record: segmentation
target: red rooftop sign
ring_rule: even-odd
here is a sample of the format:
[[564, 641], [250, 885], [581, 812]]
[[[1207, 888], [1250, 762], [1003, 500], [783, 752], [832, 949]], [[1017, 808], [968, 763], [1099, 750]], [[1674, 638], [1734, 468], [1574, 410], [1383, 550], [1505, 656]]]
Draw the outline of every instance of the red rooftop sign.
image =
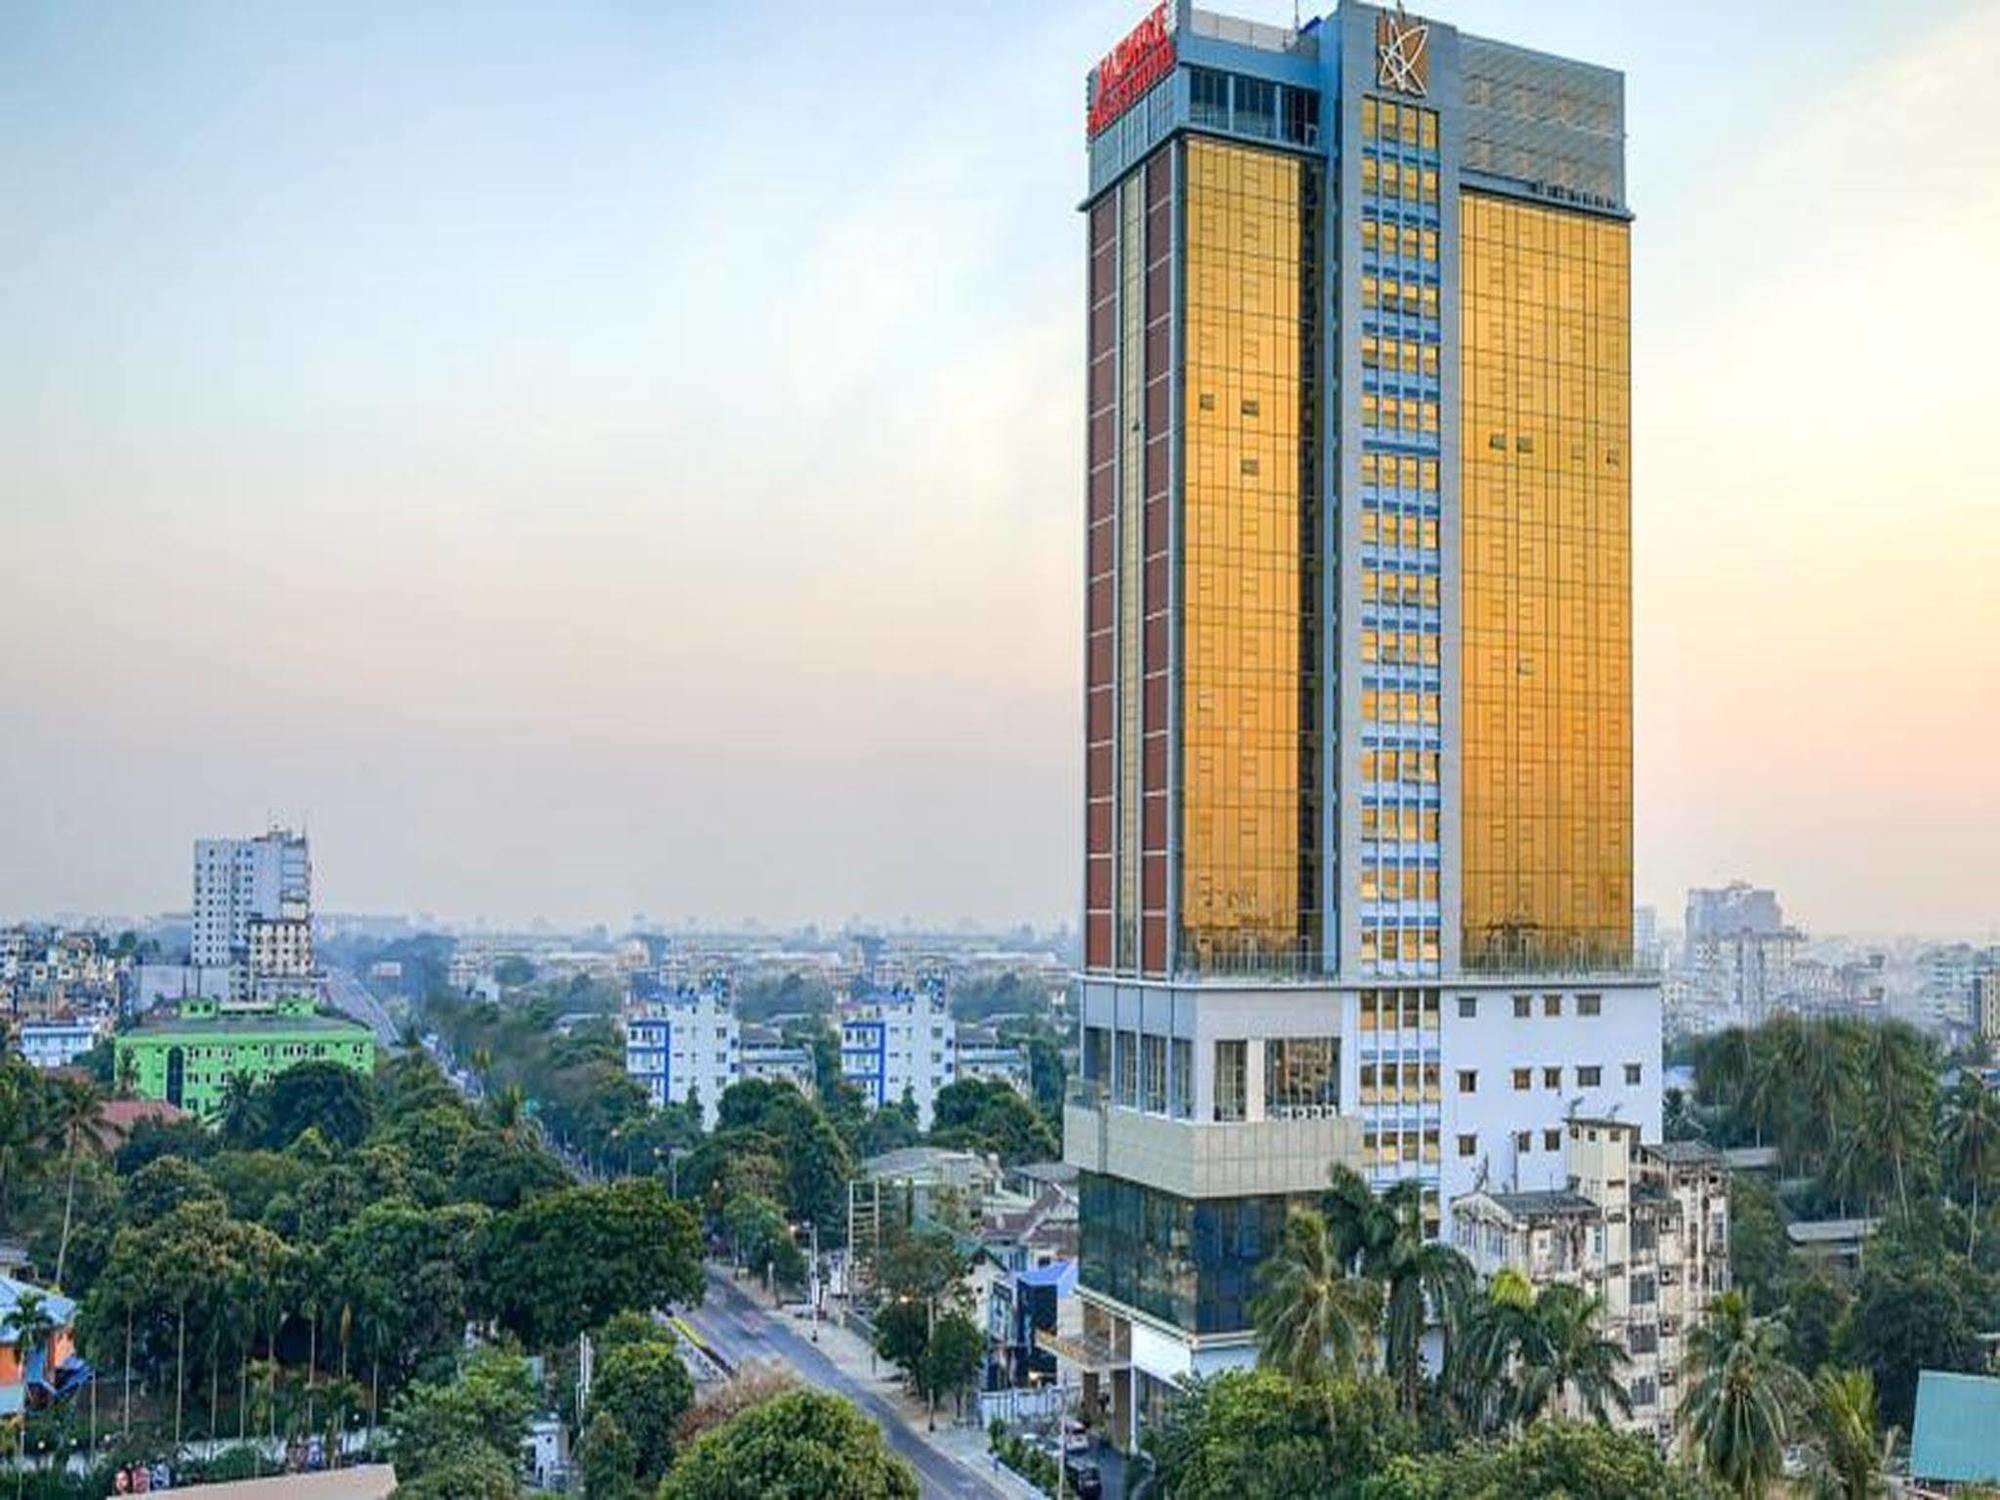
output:
[[1087, 116], [1087, 138], [1095, 138], [1156, 84], [1172, 72], [1176, 62], [1172, 0], [1164, 0], [1103, 58], [1090, 77]]

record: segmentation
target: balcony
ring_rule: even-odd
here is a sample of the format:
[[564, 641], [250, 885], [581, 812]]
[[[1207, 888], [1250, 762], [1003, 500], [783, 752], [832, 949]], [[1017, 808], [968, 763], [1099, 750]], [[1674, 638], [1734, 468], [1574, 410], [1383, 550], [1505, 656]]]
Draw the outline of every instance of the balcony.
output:
[[1101, 1374], [1125, 1368], [1130, 1364], [1129, 1348], [1119, 1349], [1111, 1339], [1086, 1331], [1072, 1332], [1038, 1329], [1035, 1334], [1036, 1346], [1084, 1373]]

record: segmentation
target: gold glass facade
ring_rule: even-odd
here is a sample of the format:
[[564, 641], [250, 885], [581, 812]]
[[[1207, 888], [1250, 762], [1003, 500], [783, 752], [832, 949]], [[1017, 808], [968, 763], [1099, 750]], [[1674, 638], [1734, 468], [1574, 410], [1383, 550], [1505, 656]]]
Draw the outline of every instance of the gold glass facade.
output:
[[1254, 967], [1297, 957], [1314, 946], [1310, 776], [1306, 731], [1309, 614], [1301, 612], [1310, 517], [1302, 505], [1312, 467], [1310, 434], [1302, 429], [1303, 371], [1309, 362], [1311, 167], [1289, 157], [1195, 137], [1186, 145], [1182, 621], [1180, 962], [1192, 968]]
[[1467, 192], [1462, 199], [1462, 962], [1467, 969], [1619, 968], [1630, 962], [1632, 898], [1629, 233], [1625, 222]]

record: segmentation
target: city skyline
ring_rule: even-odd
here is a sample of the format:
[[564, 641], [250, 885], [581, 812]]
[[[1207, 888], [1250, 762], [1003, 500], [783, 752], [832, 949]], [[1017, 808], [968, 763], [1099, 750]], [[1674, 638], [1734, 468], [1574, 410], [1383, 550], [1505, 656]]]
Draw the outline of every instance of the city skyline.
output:
[[[318, 21], [194, 8], [16, 16], [0, 160], [29, 213], [2, 233], [27, 272], [0, 290], [0, 325], [27, 354], [5, 378], [10, 545], [0, 567], [0, 687], [11, 707], [0, 768], [0, 911], [161, 910], [185, 904], [183, 841], [202, 828], [254, 828], [269, 807], [311, 827], [331, 905], [577, 921], [628, 911], [798, 920], [1074, 921], [1081, 850], [1076, 456], [1082, 452], [1079, 223], [1047, 205], [1073, 199], [1083, 154], [1072, 58], [1099, 55], [1138, 18], [1130, 5], [840, 20], [820, 12], [656, 17], [511, 11], [474, 39], [433, 11]], [[1848, 6], [1751, 33], [1720, 7], [1600, 17], [1585, 7], [1436, 6], [1438, 17], [1625, 70], [1634, 202], [1637, 899], [1674, 914], [1686, 889], [1739, 875], [1776, 888], [1808, 930], [1986, 931], [2000, 848], [2000, 798], [1979, 775], [2000, 626], [1989, 594], [1995, 459], [1961, 444], [1992, 385], [1977, 359], [2000, 326], [1990, 288], [1950, 282], [1952, 335], [1915, 360], [1881, 270], [1988, 237], [2000, 216], [1996, 107], [1978, 86], [2000, 55], [2000, 10], [1967, 4], [1896, 22]], [[685, 61], [757, 43], [758, 89]], [[888, 86], [900, 69], [952, 82], [916, 100]], [[1853, 420], [1855, 368], [1869, 371], [1869, 420]]]

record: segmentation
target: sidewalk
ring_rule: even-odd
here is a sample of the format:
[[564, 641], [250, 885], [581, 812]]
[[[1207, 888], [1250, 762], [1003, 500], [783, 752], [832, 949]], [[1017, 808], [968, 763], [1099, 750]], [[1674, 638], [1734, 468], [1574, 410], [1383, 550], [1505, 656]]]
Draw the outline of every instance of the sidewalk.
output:
[[[897, 1409], [915, 1435], [935, 1451], [1005, 1493], [1031, 1500], [1042, 1495], [1039, 1490], [993, 1460], [985, 1430], [974, 1423], [957, 1422], [951, 1404], [941, 1404], [936, 1415], [937, 1429], [929, 1432], [926, 1404], [906, 1389], [898, 1369], [880, 1358], [862, 1336], [828, 1316], [819, 1321], [817, 1350], [851, 1379]], [[811, 1339], [811, 1320], [793, 1316], [792, 1311], [779, 1309], [760, 1283], [745, 1279], [734, 1282], [736, 1287], [800, 1337]]]

